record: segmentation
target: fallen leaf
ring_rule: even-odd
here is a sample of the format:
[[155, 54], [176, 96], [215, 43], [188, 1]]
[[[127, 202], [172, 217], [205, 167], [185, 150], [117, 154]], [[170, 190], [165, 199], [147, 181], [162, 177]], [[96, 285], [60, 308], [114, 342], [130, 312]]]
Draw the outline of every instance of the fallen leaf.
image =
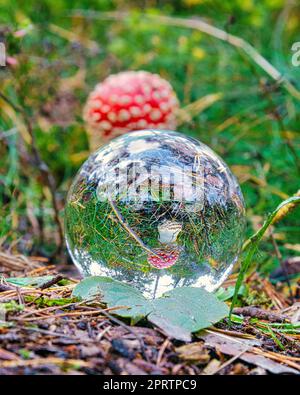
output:
[[[148, 320], [160, 327], [171, 337], [187, 341], [186, 334], [195, 332], [207, 327], [227, 316], [229, 310], [226, 304], [220, 301], [212, 294], [201, 288], [185, 287], [181, 287], [165, 293], [162, 297], [154, 300], [153, 304], [155, 308], [153, 312], [148, 316]], [[177, 332], [181, 327], [181, 333]]]
[[85, 279], [78, 284], [73, 291], [73, 296], [83, 299], [91, 299], [98, 295], [102, 298], [105, 303], [107, 303], [108, 307], [125, 306], [125, 308], [119, 309], [116, 312], [119, 316], [132, 318], [136, 320], [149, 314], [152, 309], [150, 303], [138, 290], [123, 283], [112, 279], [108, 277], [94, 276]]
[[85, 279], [74, 288], [73, 292], [73, 296], [83, 299], [90, 299], [94, 298], [98, 295], [110, 308], [121, 306], [113, 312], [115, 314], [133, 319], [135, 322], [145, 316], [149, 321], [163, 330], [169, 337], [184, 341], [190, 341], [192, 333], [212, 325], [228, 315], [228, 306], [214, 295], [201, 288], [186, 287], [176, 288], [171, 291], [167, 292], [160, 298], [152, 300], [147, 299], [136, 289], [126, 284], [107, 277], [96, 276]]
[[203, 374], [207, 375], [211, 375], [215, 373], [214, 372], [218, 370], [221, 365], [221, 361], [220, 361], [216, 359], [212, 359], [203, 370]]
[[234, 337], [230, 337], [223, 335], [218, 335], [213, 333], [209, 333], [205, 332], [207, 333], [197, 336], [206, 342], [204, 344], [215, 348], [222, 353], [227, 355], [234, 356], [240, 354], [239, 359], [269, 371], [270, 372], [276, 374], [283, 374], [287, 373], [296, 374], [300, 372], [293, 368], [286, 366], [268, 358], [262, 355], [258, 355], [250, 351], [254, 345], [258, 345], [256, 340], [249, 340], [244, 338], [242, 342]]
[[32, 286], [36, 286], [38, 287], [43, 284], [47, 282], [52, 280], [55, 276], [43, 276], [39, 277], [16, 277], [6, 278], [6, 282], [7, 282], [14, 285], [22, 287]]
[[184, 345], [180, 347], [175, 348], [175, 350], [178, 354], [179, 358], [185, 361], [194, 362], [198, 364], [205, 364], [205, 365], [209, 362], [210, 358], [209, 352], [208, 351], [205, 347], [203, 342], [195, 342], [190, 344]]
[[17, 360], [19, 359], [17, 355], [9, 351], [5, 350], [1, 348], [0, 349], [0, 359], [2, 360], [6, 360], [10, 361]]

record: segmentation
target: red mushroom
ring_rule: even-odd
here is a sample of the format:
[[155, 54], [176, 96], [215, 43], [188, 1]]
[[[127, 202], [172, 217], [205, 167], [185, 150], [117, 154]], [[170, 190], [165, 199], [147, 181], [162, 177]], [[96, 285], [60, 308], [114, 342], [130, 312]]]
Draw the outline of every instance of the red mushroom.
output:
[[174, 265], [177, 261], [179, 257], [180, 253], [179, 249], [173, 248], [175, 249], [169, 249], [165, 248], [167, 249], [154, 249], [153, 251], [156, 255], [152, 254], [154, 255], [149, 254], [148, 257], [148, 262], [154, 267], [158, 269], [165, 269], [170, 267]]
[[162, 245], [162, 248], [157, 248], [153, 250], [154, 254], [148, 254], [148, 262], [154, 267], [158, 269], [163, 269], [168, 268], [174, 265], [177, 261], [180, 255], [181, 250], [177, 243], [177, 238], [182, 229], [182, 224], [175, 221], [165, 220], [158, 225], [159, 240]]
[[115, 75], [111, 75], [95, 87], [94, 91], [90, 94], [84, 109], [84, 119], [87, 125], [92, 147], [93, 149], [112, 138], [130, 131], [145, 129], [171, 130], [176, 128], [176, 113], [179, 108], [178, 100], [174, 91], [169, 83], [158, 75], [143, 71], [127, 71]]

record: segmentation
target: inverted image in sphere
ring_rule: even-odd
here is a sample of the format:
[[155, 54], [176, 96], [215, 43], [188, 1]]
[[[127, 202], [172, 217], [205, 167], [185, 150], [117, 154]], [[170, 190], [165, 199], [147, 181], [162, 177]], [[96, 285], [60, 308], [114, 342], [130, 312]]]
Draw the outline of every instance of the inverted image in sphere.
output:
[[91, 155], [78, 172], [69, 192], [65, 213], [65, 226], [67, 246], [74, 262], [84, 276], [99, 275], [108, 276], [131, 285], [142, 291], [147, 297], [158, 297], [163, 293], [176, 287], [187, 286], [203, 287], [209, 291], [215, 290], [226, 279], [238, 257], [243, 239], [245, 220], [244, 202], [238, 183], [223, 160], [207, 146], [196, 140], [176, 132], [164, 132], [153, 130], [143, 130], [126, 134], [112, 141]]

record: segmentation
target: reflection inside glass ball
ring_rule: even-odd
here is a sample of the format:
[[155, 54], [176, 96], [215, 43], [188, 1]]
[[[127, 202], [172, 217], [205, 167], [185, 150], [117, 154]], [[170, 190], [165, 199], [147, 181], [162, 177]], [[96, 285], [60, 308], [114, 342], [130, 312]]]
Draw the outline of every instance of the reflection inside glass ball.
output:
[[196, 140], [175, 132], [160, 132], [152, 130], [129, 133], [112, 141], [90, 156], [78, 173], [69, 192], [65, 214], [65, 225], [67, 246], [74, 262], [84, 276], [103, 275], [128, 283], [140, 290], [148, 297], [156, 297], [173, 288], [183, 286], [194, 286], [203, 287], [209, 291], [215, 290], [229, 275], [240, 251], [245, 224], [244, 202], [238, 183], [226, 165], [210, 148]]

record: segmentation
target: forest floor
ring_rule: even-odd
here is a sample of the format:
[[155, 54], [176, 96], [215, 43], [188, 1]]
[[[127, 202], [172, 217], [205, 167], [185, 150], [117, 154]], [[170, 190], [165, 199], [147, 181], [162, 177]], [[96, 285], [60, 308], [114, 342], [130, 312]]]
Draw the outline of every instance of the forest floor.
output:
[[[6, 253], [0, 253], [0, 259], [3, 275], [0, 287], [0, 375], [19, 374], [127, 374], [131, 375], [148, 374], [182, 374], [201, 375], [226, 374], [233, 375], [300, 374], [300, 335], [298, 325], [300, 312], [299, 295], [300, 286], [299, 282], [290, 287], [283, 281], [272, 284], [255, 273], [248, 278], [245, 284], [248, 290], [242, 301], [244, 307], [235, 307], [233, 323], [229, 324], [227, 319], [208, 329], [194, 334], [192, 342], [186, 343], [168, 338], [162, 331], [152, 326], [144, 320], [132, 327], [124, 320], [117, 319], [109, 309], [95, 301], [85, 302], [75, 300], [71, 294], [74, 287], [78, 282], [78, 276], [73, 266], [53, 266], [40, 257], [27, 258]], [[235, 282], [234, 274], [223, 285], [224, 293], [232, 288]], [[13, 282], [4, 280], [13, 277]]]

